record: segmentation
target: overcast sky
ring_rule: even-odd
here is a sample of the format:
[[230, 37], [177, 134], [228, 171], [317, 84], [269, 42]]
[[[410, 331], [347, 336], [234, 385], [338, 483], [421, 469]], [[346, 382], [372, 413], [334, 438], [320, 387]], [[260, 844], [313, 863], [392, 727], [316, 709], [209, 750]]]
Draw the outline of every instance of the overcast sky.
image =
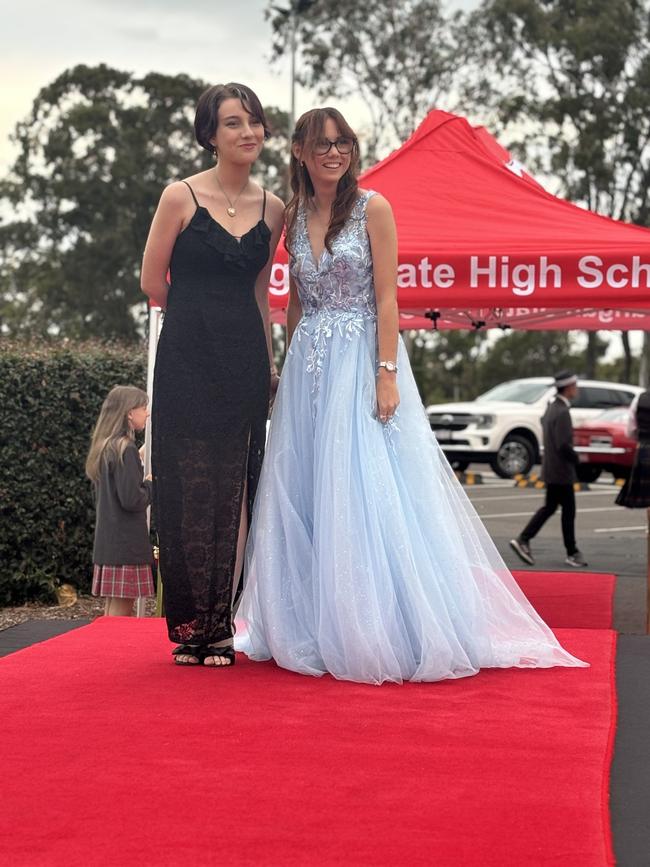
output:
[[0, 168], [5, 168], [13, 152], [8, 137], [17, 122], [26, 115], [37, 92], [65, 69], [80, 63], [94, 65], [103, 62], [116, 68], [141, 73], [153, 71], [170, 74], [185, 73], [209, 82], [240, 79], [257, 91], [263, 103], [287, 106], [289, 79], [285, 64], [271, 70], [269, 61], [270, 29], [264, 18], [265, 0], [191, 0], [185, 3], [174, 0], [55, 0], [51, 3], [32, 0], [0, 0], [0, 74], [3, 85], [0, 91]]
[[[103, 62], [116, 68], [141, 73], [152, 71], [169, 74], [185, 73], [212, 83], [228, 80], [243, 81], [257, 92], [263, 104], [289, 108], [289, 63], [284, 61], [272, 67], [269, 61], [271, 30], [263, 15], [268, 0], [95, 0], [0, 0], [0, 159], [0, 173], [7, 167], [14, 153], [8, 138], [17, 122], [26, 116], [38, 91], [66, 69], [80, 63], [94, 65]], [[366, 121], [362, 105], [352, 102], [345, 104], [338, 100], [354, 126]], [[311, 95], [299, 90], [296, 97], [298, 114], [314, 104]], [[449, 6], [467, 8], [476, 4], [477, 0], [453, 0]], [[278, 0], [278, 5], [286, 5], [287, 0]]]

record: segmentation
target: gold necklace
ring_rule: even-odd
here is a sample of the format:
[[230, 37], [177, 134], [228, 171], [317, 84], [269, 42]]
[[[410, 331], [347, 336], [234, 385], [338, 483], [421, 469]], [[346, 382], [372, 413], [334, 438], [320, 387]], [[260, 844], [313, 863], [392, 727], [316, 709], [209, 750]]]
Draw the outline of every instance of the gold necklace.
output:
[[231, 201], [222, 184], [215, 169], [215, 175], [217, 182], [229, 205], [229, 206], [226, 210], [228, 215], [233, 219], [236, 215], [236, 210], [235, 206], [248, 184], [249, 180], [248, 178], [236, 198], [234, 202]]

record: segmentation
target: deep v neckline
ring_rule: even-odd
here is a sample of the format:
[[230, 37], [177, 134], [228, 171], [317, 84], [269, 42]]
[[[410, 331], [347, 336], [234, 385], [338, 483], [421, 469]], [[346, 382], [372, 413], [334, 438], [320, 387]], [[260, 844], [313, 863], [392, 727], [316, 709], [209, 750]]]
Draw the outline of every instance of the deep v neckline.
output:
[[303, 205], [303, 213], [304, 227], [307, 243], [312, 260], [316, 267], [319, 268], [324, 255], [327, 250], [325, 244], [318, 258], [315, 254], [312, 243], [308, 225], [307, 209], [306, 205]]

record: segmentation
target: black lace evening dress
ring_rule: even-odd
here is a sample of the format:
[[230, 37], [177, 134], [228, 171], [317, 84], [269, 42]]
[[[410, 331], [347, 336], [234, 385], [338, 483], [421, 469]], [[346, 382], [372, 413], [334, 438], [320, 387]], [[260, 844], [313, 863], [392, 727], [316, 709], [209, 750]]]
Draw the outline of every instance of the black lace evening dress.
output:
[[630, 508], [650, 508], [650, 389], [639, 394], [630, 407], [633, 421], [631, 433], [637, 438], [638, 442], [631, 471], [624, 485], [621, 489], [616, 499], [616, 504]]
[[171, 258], [168, 301], [156, 357], [152, 409], [153, 509], [160, 547], [160, 567], [165, 596], [165, 609], [170, 639], [176, 643], [208, 644], [232, 637], [233, 583], [242, 501], [247, 480], [247, 506], [250, 519], [263, 456], [270, 383], [269, 361], [264, 326], [254, 291], [256, 278], [268, 260], [271, 231], [264, 220], [266, 192], [259, 222], [239, 239], [228, 232], [198, 202], [190, 186], [196, 210], [188, 226], [176, 239]]

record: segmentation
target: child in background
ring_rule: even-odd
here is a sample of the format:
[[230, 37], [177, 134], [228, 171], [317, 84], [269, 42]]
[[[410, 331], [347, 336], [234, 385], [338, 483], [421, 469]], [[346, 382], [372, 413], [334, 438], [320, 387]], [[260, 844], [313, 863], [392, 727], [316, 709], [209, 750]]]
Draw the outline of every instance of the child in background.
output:
[[153, 559], [146, 518], [146, 510], [151, 501], [151, 478], [143, 479], [143, 467], [135, 441], [135, 432], [143, 430], [149, 414], [147, 393], [133, 386], [116, 386], [110, 391], [103, 404], [94, 430], [86, 463], [86, 474], [93, 483], [96, 507], [96, 520], [93, 556], [94, 568], [92, 594], [106, 598], [105, 614], [111, 616], [131, 616], [135, 598], [155, 595], [151, 565]]

